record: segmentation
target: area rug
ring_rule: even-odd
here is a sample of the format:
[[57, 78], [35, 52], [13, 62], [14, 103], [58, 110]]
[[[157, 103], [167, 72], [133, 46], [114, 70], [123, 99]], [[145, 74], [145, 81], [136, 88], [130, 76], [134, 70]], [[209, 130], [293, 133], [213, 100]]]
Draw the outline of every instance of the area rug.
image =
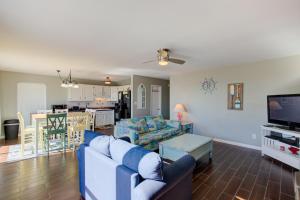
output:
[[[13, 162], [21, 160], [23, 160], [36, 157], [36, 156], [32, 150], [33, 149], [28, 148], [26, 149], [25, 147], [24, 156], [21, 155], [21, 145], [19, 144], [15, 144], [17, 145], [12, 145], [0, 146], [0, 163]], [[39, 156], [48, 155], [48, 154], [40, 150], [39, 151]], [[56, 154], [62, 152], [58, 150], [50, 152], [50, 155]], [[66, 152], [69, 152], [73, 150], [67, 149]]]

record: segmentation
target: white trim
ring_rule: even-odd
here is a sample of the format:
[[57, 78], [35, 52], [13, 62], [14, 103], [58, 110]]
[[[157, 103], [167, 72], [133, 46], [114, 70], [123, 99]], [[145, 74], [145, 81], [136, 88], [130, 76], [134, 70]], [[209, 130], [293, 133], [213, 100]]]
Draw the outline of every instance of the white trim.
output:
[[238, 142], [231, 141], [215, 138], [213, 138], [213, 141], [224, 143], [237, 146], [248, 148], [257, 150], [261, 150], [261, 147], [253, 145], [246, 144]]
[[159, 101], [160, 107], [160, 111], [159, 115], [163, 114], [162, 113], [162, 86], [160, 85], [151, 85], [150, 98], [150, 115], [154, 115], [152, 111], [153, 101], [153, 91], [152, 91], [154, 87], [159, 87], [160, 89], [160, 97]]
[[1, 134], [0, 139], [5, 139], [5, 137], [6, 136], [2, 135]]

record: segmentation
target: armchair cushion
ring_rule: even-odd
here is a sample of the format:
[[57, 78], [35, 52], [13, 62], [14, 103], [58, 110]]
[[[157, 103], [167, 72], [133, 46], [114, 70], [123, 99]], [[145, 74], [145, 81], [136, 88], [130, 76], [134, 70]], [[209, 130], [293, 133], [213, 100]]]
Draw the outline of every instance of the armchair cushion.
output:
[[121, 140], [116, 140], [110, 144], [110, 150], [112, 159], [116, 161], [116, 162], [125, 166], [134, 171], [139, 173], [144, 179], [161, 180], [162, 180], [162, 161], [158, 154], [145, 149], [139, 146], [131, 144]]

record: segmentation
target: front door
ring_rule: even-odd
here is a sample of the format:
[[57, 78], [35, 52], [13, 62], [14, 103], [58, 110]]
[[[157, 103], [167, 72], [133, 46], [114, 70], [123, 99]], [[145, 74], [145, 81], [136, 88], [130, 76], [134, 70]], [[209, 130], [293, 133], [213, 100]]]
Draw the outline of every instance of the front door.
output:
[[151, 100], [150, 104], [151, 102], [150, 114], [154, 116], [159, 115], [161, 115], [161, 107], [162, 91], [162, 87], [159, 85], [151, 85]]

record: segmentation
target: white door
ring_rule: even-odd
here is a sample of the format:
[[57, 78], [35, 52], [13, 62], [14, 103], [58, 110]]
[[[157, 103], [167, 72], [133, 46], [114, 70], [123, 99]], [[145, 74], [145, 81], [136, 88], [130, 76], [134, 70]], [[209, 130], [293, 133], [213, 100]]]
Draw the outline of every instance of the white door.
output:
[[45, 84], [33, 83], [18, 83], [17, 88], [17, 112], [21, 112], [23, 115], [24, 121], [26, 126], [30, 125], [30, 119], [31, 113], [36, 113], [38, 109], [39, 110], [45, 110], [47, 109], [46, 104], [46, 86]]
[[151, 85], [151, 99], [150, 104], [151, 106], [150, 110], [150, 114], [154, 116], [159, 115], [161, 115], [161, 105], [162, 87], [159, 85]]

